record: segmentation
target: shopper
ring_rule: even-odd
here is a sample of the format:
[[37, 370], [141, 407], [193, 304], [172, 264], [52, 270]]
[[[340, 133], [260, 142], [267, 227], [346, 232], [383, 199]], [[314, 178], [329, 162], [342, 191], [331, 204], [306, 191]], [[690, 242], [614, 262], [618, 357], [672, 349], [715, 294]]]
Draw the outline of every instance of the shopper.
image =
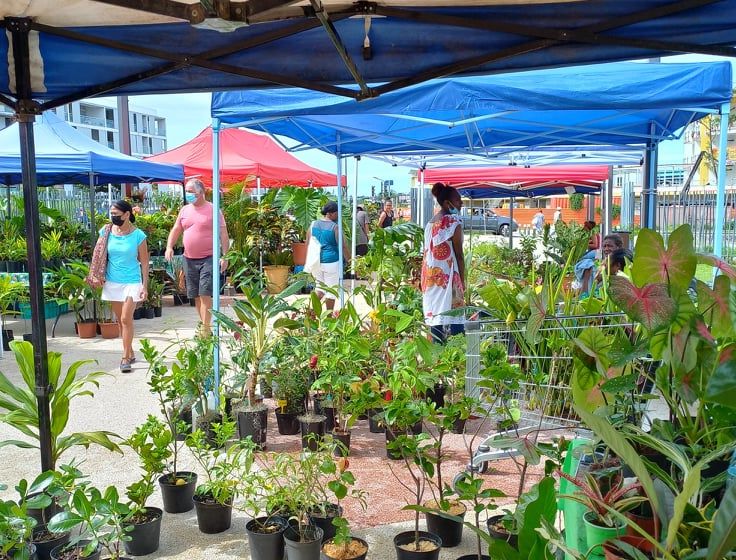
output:
[[423, 297], [423, 310], [426, 323], [430, 326], [433, 339], [438, 342], [445, 343], [448, 334], [453, 335], [463, 332], [464, 317], [444, 314], [464, 305], [465, 270], [464, 265], [462, 220], [459, 214], [462, 206], [462, 200], [457, 190], [442, 183], [435, 183], [431, 190], [440, 208], [426, 226], [421, 279], [421, 289]]
[[540, 208], [532, 219], [531, 224], [534, 230], [537, 235], [541, 235], [544, 227], [545, 222], [545, 218], [544, 214]]
[[357, 207], [356, 220], [356, 256], [362, 256], [366, 255], [368, 251], [369, 233], [368, 223], [369, 219], [368, 215], [362, 206], [358, 205]]
[[392, 226], [394, 221], [394, 217], [393, 204], [390, 199], [385, 199], [384, 206], [378, 220], [378, 227], [383, 228], [387, 228]]
[[132, 343], [134, 335], [133, 322], [133, 313], [137, 303], [146, 300], [149, 265], [149, 256], [145, 233], [134, 226], [135, 218], [132, 207], [127, 201], [119, 200], [112, 204], [110, 211], [112, 226], [100, 229], [100, 236], [109, 235], [107, 242], [107, 262], [105, 282], [102, 289], [102, 300], [109, 301], [121, 328], [123, 347], [123, 355], [120, 365], [120, 372], [130, 372], [135, 359]]
[[335, 297], [319, 287], [335, 288], [339, 286], [340, 276], [343, 272], [340, 268], [338, 243], [342, 243], [344, 261], [347, 262], [350, 258], [350, 253], [344, 237], [338, 227], [338, 207], [336, 202], [330, 201], [324, 205], [321, 211], [323, 219], [313, 221], [307, 232], [307, 246], [313, 236], [320, 244], [320, 251], [319, 266], [311, 271], [317, 283], [317, 293], [319, 297], [325, 299], [325, 307], [330, 310], [334, 309]]
[[[195, 304], [200, 320], [199, 334], [204, 337], [209, 336], [210, 332], [213, 285], [213, 240], [214, 230], [213, 205], [205, 199], [205, 186], [199, 179], [190, 179], [185, 186], [185, 196], [187, 204], [182, 207], [168, 237], [165, 257], [167, 261], [173, 260], [173, 248], [183, 234], [184, 255], [187, 296], [195, 300]], [[218, 234], [219, 232], [222, 257], [219, 261], [218, 275], [224, 273], [227, 268], [227, 262], [224, 257], [229, 248], [229, 238], [227, 228], [223, 214], [220, 211]]]

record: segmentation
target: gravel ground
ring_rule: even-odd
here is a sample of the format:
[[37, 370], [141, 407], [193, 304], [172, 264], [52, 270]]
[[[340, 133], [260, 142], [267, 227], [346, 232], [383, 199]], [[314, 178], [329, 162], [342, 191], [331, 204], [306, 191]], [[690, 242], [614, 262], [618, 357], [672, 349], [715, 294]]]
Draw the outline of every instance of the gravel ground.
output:
[[[49, 339], [49, 350], [62, 352], [65, 367], [75, 360], [86, 359], [96, 360], [95, 369], [109, 372], [92, 398], [84, 398], [74, 401], [68, 431], [109, 430], [125, 437], [150, 414], [159, 411], [146, 383], [146, 364], [138, 362], [131, 373], [122, 374], [117, 371], [121, 353], [119, 340], [83, 340], [75, 337], [72, 316], [66, 315], [60, 320], [55, 339]], [[402, 463], [386, 459], [383, 435], [369, 433], [366, 421], [360, 421], [354, 432], [350, 468], [357, 476], [357, 485], [368, 492], [368, 508], [364, 512], [356, 504], [346, 503], [347, 516], [357, 535], [367, 539], [370, 546], [369, 558], [394, 558], [392, 539], [395, 534], [411, 526], [412, 513], [400, 510], [405, 504], [406, 492], [391, 474], [405, 475]], [[161, 549], [150, 557], [195, 560], [201, 558], [249, 558], [244, 528], [247, 518], [241, 513], [235, 512], [232, 529], [219, 535], [204, 535], [197, 531], [194, 510], [188, 513], [164, 516]], [[62, 458], [67, 463], [72, 457], [82, 462], [82, 469], [98, 487], [115, 484], [121, 491], [137, 477], [136, 460], [131, 454], [119, 455], [93, 446], [90, 450], [77, 449]], [[165, 307], [163, 318], [135, 321], [136, 340], [145, 337], [163, 349], [177, 340], [192, 338], [197, 321], [195, 310], [190, 307]], [[21, 478], [33, 478], [40, 469], [39, 452], [7, 446], [0, 449], [0, 482], [12, 486]], [[488, 483], [513, 495], [518, 484], [518, 470], [511, 459], [495, 462], [487, 475]], [[463, 435], [450, 435], [447, 441], [448, 456], [443, 473], [449, 479], [463, 470], [469, 459]], [[269, 411], [268, 450], [299, 453], [299, 436], [280, 436], [276, 430], [275, 416]], [[474, 538], [467, 529], [461, 547], [442, 551], [440, 559], [450, 560], [473, 551]], [[19, 380], [19, 374], [12, 355], [7, 354], [0, 359], [0, 369], [13, 380]], [[31, 326], [28, 321], [10, 322], [17, 338]], [[0, 440], [18, 437], [6, 425], [0, 424]], [[184, 455], [182, 469], [196, 470], [192, 457]], [[149, 503], [154, 506], [162, 505], [158, 489]], [[538, 478], [538, 472], [531, 472], [530, 483]], [[484, 434], [488, 427], [480, 426], [479, 433]], [[7, 490], [0, 493], [4, 497], [11, 495]]]

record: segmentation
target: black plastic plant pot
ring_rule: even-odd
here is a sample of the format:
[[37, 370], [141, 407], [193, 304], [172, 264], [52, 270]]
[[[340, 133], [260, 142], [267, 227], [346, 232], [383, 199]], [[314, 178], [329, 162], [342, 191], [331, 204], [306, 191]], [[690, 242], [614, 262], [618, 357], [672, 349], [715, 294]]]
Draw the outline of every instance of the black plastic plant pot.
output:
[[265, 446], [267, 438], [268, 409], [264, 407], [261, 409], [250, 411], [238, 411], [237, 417], [239, 437], [243, 440], [250, 436], [254, 443], [261, 447]]
[[411, 434], [413, 435], [417, 435], [423, 432], [423, 422], [424, 421], [420, 420], [410, 427]]
[[299, 414], [295, 413], [282, 413], [277, 410], [275, 412], [279, 434], [284, 435], [295, 435], [300, 433], [300, 424], [298, 418]]
[[[351, 536], [351, 540], [361, 544], [365, 548], [365, 552], [353, 556], [349, 556], [346, 560], [365, 560], [367, 556], [369, 545], [365, 540]], [[326, 549], [332, 544], [332, 539], [325, 539], [322, 544], [321, 557], [324, 560], [331, 560], [347, 558], [343, 555], [337, 556], [329, 555]]]
[[143, 308], [143, 317], [147, 319], [154, 319], [155, 317], [155, 313], [153, 307], [145, 307], [147, 308]]
[[401, 430], [394, 428], [388, 428], [385, 430], [386, 446], [386, 454], [388, 459], [395, 460], [401, 460], [402, 456], [400, 451], [390, 449], [389, 444], [396, 439], [399, 435], [406, 435], [407, 432], [405, 430]]
[[336, 536], [336, 528], [332, 522], [335, 518], [342, 516], [343, 512], [343, 508], [334, 503], [329, 503], [324, 506], [324, 511], [309, 511], [309, 519], [311, 524], [320, 528], [323, 532], [322, 540], [323, 542]]
[[427, 531], [440, 537], [442, 541], [443, 548], [450, 548], [458, 546], [462, 540], [464, 524], [461, 522], [449, 519], [433, 513], [426, 512]]
[[488, 518], [486, 522], [488, 531], [490, 536], [498, 540], [506, 541], [511, 547], [516, 549], [518, 545], [518, 535], [509, 532], [499, 526], [500, 523], [504, 516], [502, 515], [496, 515]]
[[367, 414], [368, 414], [369, 429], [370, 433], [383, 433], [385, 430], [384, 426], [380, 422], [378, 416], [381, 412], [381, 409], [369, 409]]
[[132, 529], [127, 534], [130, 540], [123, 541], [126, 553], [132, 556], [142, 556], [150, 554], [158, 550], [159, 546], [163, 511], [155, 507], [146, 507], [145, 519], [138, 523], [131, 524]]
[[335, 440], [335, 444], [333, 452], [334, 456], [339, 457], [345, 457], [349, 456], [350, 449], [351, 433], [350, 431], [346, 432], [335, 432], [333, 429], [332, 436]]
[[50, 560], [52, 550], [60, 546], [68, 543], [70, 539], [70, 532], [61, 534], [55, 533], [51, 533], [47, 530], [46, 525], [37, 525], [33, 531], [33, 543], [36, 549], [36, 556], [37, 560]]
[[394, 538], [394, 544], [397, 556], [397, 560], [437, 560], [441, 551], [442, 541], [438, 536], [426, 531], [418, 531], [420, 546], [422, 542], [434, 544], [436, 548], [428, 550], [417, 550], [402, 548], [406, 546], [413, 547], [415, 541], [416, 535], [415, 531], [408, 531], [397, 534]]
[[138, 320], [142, 318], [143, 316], [143, 309], [141, 308], [136, 308], [133, 313], [133, 318], [134, 320]]
[[463, 434], [465, 430], [465, 426], [467, 421], [467, 419], [456, 419], [453, 423], [453, 425], [451, 431], [454, 434]]
[[84, 548], [90, 541], [82, 540], [72, 546], [68, 544], [62, 544], [51, 550], [50, 556], [51, 560], [99, 560], [101, 553], [101, 548], [99, 545], [93, 553], [87, 556], [80, 556]]
[[[464, 555], [460, 557], [456, 558], [456, 560], [479, 560], [479, 558], [477, 554], [467, 554], [469, 555]], [[483, 554], [480, 556], [480, 560], [491, 560], [491, 556]]]
[[285, 519], [277, 516], [271, 517], [263, 517], [251, 520], [246, 525], [246, 532], [248, 536], [250, 560], [283, 560], [284, 554], [284, 543], [283, 534], [287, 527], [287, 523]]
[[446, 385], [438, 383], [434, 385], [434, 387], [426, 392], [426, 397], [435, 404], [437, 408], [443, 407], [444, 405], [446, 390]]
[[221, 533], [227, 530], [231, 527], [232, 513], [232, 504], [222, 504], [218, 503], [211, 497], [207, 495], [195, 495], [193, 499], [196, 511], [198, 527], [201, 532], [207, 534], [214, 534]]
[[325, 432], [331, 432], [335, 427], [335, 408], [330, 406], [323, 406], [323, 411], [322, 413], [325, 417], [325, 421], [324, 425], [325, 427]]
[[323, 532], [321, 528], [311, 525], [297, 527], [290, 524], [284, 532], [284, 540], [287, 560], [319, 560], [322, 541]]
[[325, 433], [325, 416], [312, 416], [308, 417], [299, 417], [302, 441], [302, 448], [312, 451], [317, 451]]
[[177, 473], [176, 480], [172, 480], [172, 474], [165, 474], [159, 478], [159, 483], [161, 488], [164, 507], [164, 511], [168, 513], [182, 513], [190, 511], [194, 508], [193, 496], [196, 487], [197, 477], [196, 473], [183, 471]]
[[158, 318], [162, 317], [162, 307], [160, 306], [158, 306], [153, 308], [155, 317]]

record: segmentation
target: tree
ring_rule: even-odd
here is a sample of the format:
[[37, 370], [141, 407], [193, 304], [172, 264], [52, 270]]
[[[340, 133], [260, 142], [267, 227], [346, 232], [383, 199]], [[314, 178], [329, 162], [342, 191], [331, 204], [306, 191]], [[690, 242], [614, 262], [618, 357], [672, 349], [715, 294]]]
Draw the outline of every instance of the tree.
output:
[[[717, 182], [718, 178], [719, 152], [718, 143], [720, 136], [720, 131], [721, 119], [720, 115], [708, 115], [701, 120], [699, 124], [701, 137], [704, 141], [700, 144], [704, 146], [704, 160], [708, 169], [714, 176]], [[729, 115], [729, 128], [736, 123], [736, 111], [732, 111]], [[732, 107], [736, 107], [736, 89], [733, 89]]]

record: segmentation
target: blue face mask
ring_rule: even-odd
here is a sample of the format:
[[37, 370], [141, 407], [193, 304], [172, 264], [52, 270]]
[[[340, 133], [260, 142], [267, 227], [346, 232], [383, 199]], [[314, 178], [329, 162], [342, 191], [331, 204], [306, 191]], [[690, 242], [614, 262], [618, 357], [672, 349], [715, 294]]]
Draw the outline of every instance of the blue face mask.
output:
[[197, 200], [197, 195], [194, 193], [186, 192], [185, 195], [185, 199], [187, 203], [192, 204]]
[[452, 215], [457, 215], [459, 214], [459, 210], [453, 206], [449, 206], [448, 211], [449, 214]]

